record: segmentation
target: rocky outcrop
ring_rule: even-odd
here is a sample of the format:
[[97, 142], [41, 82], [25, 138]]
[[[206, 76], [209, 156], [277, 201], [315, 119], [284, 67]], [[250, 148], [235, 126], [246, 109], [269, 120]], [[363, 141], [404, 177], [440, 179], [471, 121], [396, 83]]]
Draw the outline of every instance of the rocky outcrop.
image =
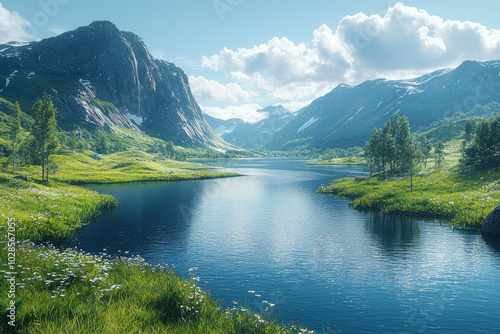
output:
[[24, 96], [26, 106], [45, 93], [53, 96], [54, 103], [59, 112], [59, 120], [62, 125], [75, 123], [86, 128], [113, 131], [114, 126], [124, 127], [137, 131], [152, 131], [169, 137], [179, 144], [197, 144], [221, 147], [226, 144], [214, 134], [204, 120], [200, 109], [191, 92], [186, 74], [179, 67], [165, 61], [153, 58], [142, 40], [133, 33], [120, 31], [113, 23], [106, 21], [96, 21], [91, 24], [49, 39], [27, 44], [11, 43], [0, 45], [0, 96], [8, 100]]
[[496, 234], [500, 234], [500, 207], [499, 205], [496, 209], [487, 216], [481, 227], [481, 229], [483, 233]]

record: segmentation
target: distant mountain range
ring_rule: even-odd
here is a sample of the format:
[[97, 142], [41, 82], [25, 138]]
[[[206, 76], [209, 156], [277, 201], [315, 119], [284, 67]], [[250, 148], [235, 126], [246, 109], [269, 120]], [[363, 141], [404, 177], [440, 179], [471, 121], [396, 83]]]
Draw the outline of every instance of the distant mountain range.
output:
[[142, 40], [133, 33], [121, 31], [112, 23], [107, 21], [96, 21], [89, 25], [39, 42], [23, 43], [12, 42], [0, 45], [0, 110], [9, 108], [3, 99], [12, 102], [19, 101], [24, 111], [29, 113], [32, 104], [45, 93], [51, 95], [59, 112], [58, 121], [62, 127], [70, 128], [76, 125], [92, 130], [101, 130], [112, 131], [117, 126], [143, 132], [184, 145], [204, 145], [214, 147], [230, 147], [213, 132], [203, 119], [202, 113], [191, 92], [187, 77], [181, 69], [173, 64], [152, 57]]
[[223, 120], [215, 118], [205, 114], [204, 116], [209, 125], [213, 128], [215, 132], [227, 142], [242, 148], [254, 150], [261, 148], [273, 140], [275, 133], [279, 131], [293, 119], [295, 115], [281, 105], [277, 106], [270, 106], [257, 112], [266, 113], [268, 117], [256, 123], [248, 123], [244, 122], [240, 119], [235, 119]]
[[475, 61], [466, 61], [455, 69], [442, 69], [411, 80], [387, 80], [383, 79], [367, 81], [357, 86], [340, 85], [326, 95], [314, 101], [308, 106], [300, 110], [294, 118], [282, 129], [275, 133], [272, 140], [262, 147], [271, 150], [290, 150], [300, 147], [325, 149], [330, 148], [345, 148], [355, 146], [363, 146], [371, 134], [373, 128], [382, 126], [394, 113], [407, 116], [413, 131], [456, 112], [470, 111], [476, 104], [487, 104], [493, 101], [500, 101], [500, 61], [479, 62]]

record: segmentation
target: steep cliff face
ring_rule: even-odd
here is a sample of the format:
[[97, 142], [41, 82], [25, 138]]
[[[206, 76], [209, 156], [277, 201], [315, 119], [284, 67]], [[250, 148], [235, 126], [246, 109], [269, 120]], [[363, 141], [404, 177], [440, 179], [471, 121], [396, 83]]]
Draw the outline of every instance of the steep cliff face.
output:
[[201, 111], [191, 92], [187, 77], [181, 69], [173, 64], [153, 58], [142, 40], [133, 33], [120, 31], [115, 25], [107, 21], [97, 21], [87, 26], [44, 40], [27, 44], [11, 43], [0, 45], [0, 96], [10, 100], [21, 100], [26, 107], [45, 92], [54, 97], [54, 102], [59, 111], [59, 120], [63, 126], [75, 124], [92, 129], [103, 129], [111, 132], [114, 126], [126, 127], [134, 130], [158, 134], [173, 140], [179, 144], [197, 144], [221, 147], [227, 145], [210, 128], [203, 119]]

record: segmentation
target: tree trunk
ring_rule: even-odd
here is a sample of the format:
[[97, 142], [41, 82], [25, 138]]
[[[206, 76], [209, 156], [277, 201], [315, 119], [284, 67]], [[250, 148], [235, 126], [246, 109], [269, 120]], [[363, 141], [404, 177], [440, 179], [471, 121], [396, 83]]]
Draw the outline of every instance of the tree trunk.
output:
[[410, 169], [410, 173], [411, 173], [410, 177], [411, 183], [411, 192], [413, 192], [413, 164], [412, 162]]
[[15, 160], [16, 152], [15, 147], [13, 147], [13, 153], [12, 157], [13, 169], [14, 173], [16, 170]]

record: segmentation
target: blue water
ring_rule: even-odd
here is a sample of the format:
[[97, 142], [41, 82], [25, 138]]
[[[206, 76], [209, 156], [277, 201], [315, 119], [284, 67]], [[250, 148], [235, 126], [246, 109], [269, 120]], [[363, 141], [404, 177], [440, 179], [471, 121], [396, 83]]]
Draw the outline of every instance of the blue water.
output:
[[[245, 175], [241, 177], [186, 182], [93, 186], [96, 191], [113, 195], [121, 202], [121, 206], [82, 230], [75, 244], [87, 252], [97, 253], [105, 249], [108, 254], [122, 255], [126, 251], [140, 255], [152, 264], [165, 263], [175, 266], [175, 272], [189, 278], [189, 268], [196, 267], [195, 275], [201, 278], [199, 285], [229, 306], [234, 300], [260, 306], [262, 300], [276, 304], [271, 313], [275, 317], [321, 331], [327, 327], [340, 329], [342, 334], [353, 333], [498, 333], [500, 328], [500, 241], [496, 238], [486, 238], [478, 233], [467, 233], [453, 229], [445, 223], [401, 216], [388, 216], [352, 210], [346, 200], [331, 196], [315, 194], [318, 187], [332, 179], [363, 174], [358, 166], [306, 166], [303, 159], [248, 159], [244, 160], [219, 160], [211, 163]], [[259, 300], [247, 293], [251, 289], [262, 296]]]

